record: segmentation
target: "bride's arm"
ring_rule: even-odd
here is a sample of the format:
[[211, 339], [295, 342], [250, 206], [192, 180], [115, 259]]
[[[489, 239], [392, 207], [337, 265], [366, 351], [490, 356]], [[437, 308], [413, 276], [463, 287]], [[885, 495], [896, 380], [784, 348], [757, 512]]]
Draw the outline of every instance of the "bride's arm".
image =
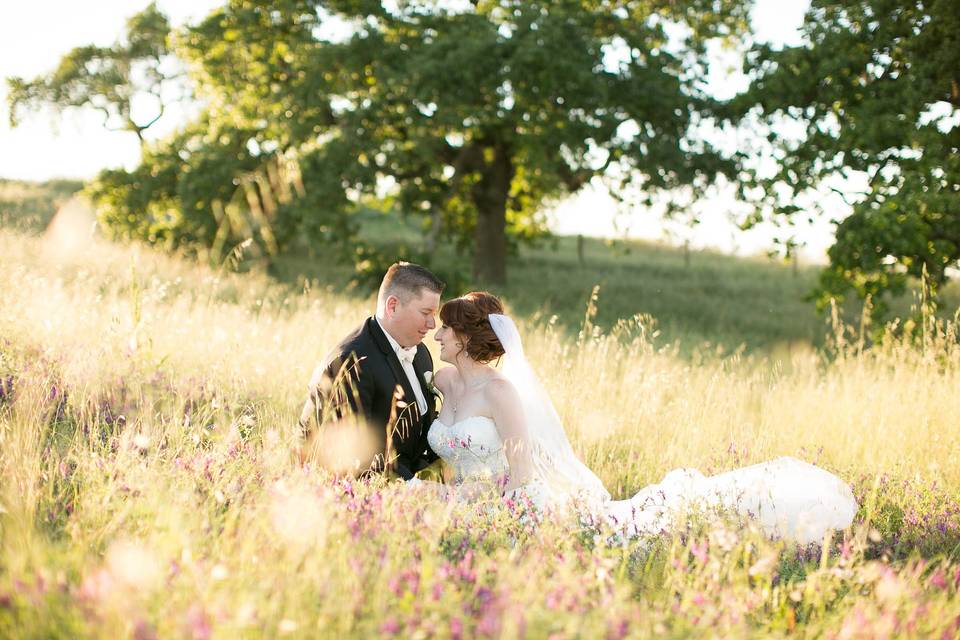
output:
[[514, 386], [507, 380], [498, 379], [490, 382], [486, 387], [486, 395], [492, 411], [492, 417], [503, 444], [509, 468], [509, 479], [502, 491], [505, 495], [529, 482], [532, 477], [532, 467], [529, 438], [521, 400]]

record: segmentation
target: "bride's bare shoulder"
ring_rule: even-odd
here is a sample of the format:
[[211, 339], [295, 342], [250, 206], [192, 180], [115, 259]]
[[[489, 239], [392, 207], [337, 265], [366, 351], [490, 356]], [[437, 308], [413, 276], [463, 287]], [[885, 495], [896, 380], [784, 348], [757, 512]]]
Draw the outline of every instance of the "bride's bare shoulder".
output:
[[434, 376], [434, 384], [442, 393], [446, 393], [457, 381], [459, 378], [459, 374], [456, 368], [457, 367], [449, 366], [437, 370]]
[[496, 376], [485, 385], [485, 390], [487, 397], [495, 402], [501, 401], [512, 402], [519, 400], [519, 396], [516, 388], [512, 382], [501, 376]]

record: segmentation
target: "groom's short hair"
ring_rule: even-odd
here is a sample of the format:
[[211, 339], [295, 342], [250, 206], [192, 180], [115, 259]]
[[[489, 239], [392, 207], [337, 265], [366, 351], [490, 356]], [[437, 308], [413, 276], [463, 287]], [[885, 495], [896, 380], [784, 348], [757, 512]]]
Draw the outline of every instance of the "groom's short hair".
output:
[[389, 295], [394, 295], [404, 304], [415, 298], [419, 297], [424, 289], [441, 294], [446, 284], [426, 268], [416, 264], [400, 261], [389, 267], [381, 283], [378, 295], [378, 305], [383, 303]]

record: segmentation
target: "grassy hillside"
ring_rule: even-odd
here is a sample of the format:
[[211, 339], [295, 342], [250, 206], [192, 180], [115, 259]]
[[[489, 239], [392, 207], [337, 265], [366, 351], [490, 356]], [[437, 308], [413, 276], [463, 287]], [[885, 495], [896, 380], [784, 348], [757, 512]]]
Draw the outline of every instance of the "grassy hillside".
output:
[[53, 180], [45, 182], [34, 182], [0, 179], [0, 227], [32, 233], [39, 233], [45, 229], [61, 204], [82, 187], [82, 182], [74, 180]]
[[[769, 349], [796, 343], [821, 345], [826, 327], [806, 297], [816, 283], [817, 268], [803, 266], [795, 275], [791, 267], [765, 258], [736, 258], [709, 252], [692, 252], [688, 266], [681, 250], [640, 241], [585, 239], [584, 264], [579, 264], [576, 237], [559, 237], [543, 242], [539, 248], [524, 247], [509, 260], [507, 285], [495, 288], [515, 313], [544, 322], [553, 320], [573, 335], [580, 330], [593, 287], [600, 286], [595, 324], [607, 330], [619, 321], [643, 313], [657, 318], [661, 345], [678, 340], [688, 348], [707, 342], [725, 345], [729, 351], [743, 344], [752, 349]], [[312, 256], [305, 252], [282, 256], [270, 271], [283, 281], [296, 283], [304, 278], [314, 280], [314, 285], [365, 297], [372, 286], [353, 291], [347, 285], [354, 272], [318, 252]], [[396, 256], [398, 246], [416, 250], [423, 243], [416, 227], [370, 212], [364, 216], [362, 238]], [[471, 289], [469, 259], [449, 248], [440, 248], [432, 264], [441, 275], [456, 277]]]
[[[817, 313], [809, 297], [817, 282], [820, 266], [802, 264], [799, 269], [766, 257], [733, 257], [710, 251], [693, 251], [686, 257], [682, 249], [638, 240], [585, 239], [583, 265], [578, 260], [576, 237], [558, 237], [544, 241], [540, 247], [523, 247], [509, 259], [507, 285], [495, 288], [514, 312], [536, 323], [555, 323], [573, 337], [580, 331], [593, 287], [599, 286], [595, 324], [604, 331], [639, 314], [653, 316], [660, 334], [655, 343], [661, 346], [677, 343], [684, 354], [720, 346], [728, 353], [742, 347], [748, 351], [777, 352], [790, 349], [822, 346], [829, 331], [825, 317]], [[269, 271], [281, 281], [301, 286], [305, 279], [317, 287], [368, 300], [376, 284], [368, 281], [359, 287], [348, 286], [355, 270], [334, 261], [331, 253], [303, 249], [280, 257]], [[362, 240], [382, 249], [390, 258], [408, 256], [402, 249], [417, 251], [424, 241], [417, 223], [370, 211], [360, 214]], [[470, 260], [450, 247], [441, 247], [431, 263], [442, 276], [459, 280], [464, 290], [476, 287], [470, 281]], [[943, 293], [943, 312], [950, 314], [960, 305], [960, 289], [950, 284]], [[896, 315], [907, 316], [916, 297], [911, 292], [890, 303]], [[860, 305], [852, 300], [842, 310], [847, 322], [859, 321]]]

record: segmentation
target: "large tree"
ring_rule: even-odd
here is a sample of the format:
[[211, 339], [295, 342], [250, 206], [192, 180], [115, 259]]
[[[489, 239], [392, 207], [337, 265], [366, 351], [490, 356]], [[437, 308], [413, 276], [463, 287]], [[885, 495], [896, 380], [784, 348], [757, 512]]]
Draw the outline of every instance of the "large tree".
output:
[[[503, 282], [509, 241], [542, 230], [544, 205], [578, 190], [596, 176], [606, 175], [615, 193], [642, 193], [641, 204], [661, 195], [668, 206], [678, 207], [704, 193], [718, 176], [735, 172], [736, 160], [723, 155], [700, 134], [709, 128], [719, 104], [705, 92], [710, 41], [739, 38], [745, 31], [749, 0], [552, 0], [402, 1], [344, 0], [230, 0], [200, 23], [168, 39], [166, 22], [153, 6], [132, 21], [127, 40], [109, 49], [83, 48], [68, 55], [54, 74], [31, 82], [11, 81], [13, 114], [26, 105], [97, 106], [141, 136], [144, 126], [131, 119], [135, 61], [147, 62], [142, 77], [160, 82], [160, 63], [172, 44], [190, 72], [195, 94], [205, 105], [201, 118], [167, 140], [144, 146], [142, 164], [135, 172], [105, 172], [91, 189], [115, 232], [170, 244], [195, 243], [216, 248], [252, 235], [271, 253], [312, 224], [321, 235], [344, 235], [343, 212], [358, 195], [391, 193], [401, 211], [431, 220], [430, 238], [448, 237], [472, 254], [476, 280]], [[304, 190], [296, 204], [289, 198], [279, 207], [263, 167], [278, 157], [298, 162]], [[236, 214], [248, 201], [250, 217]]]
[[410, 1], [383, 3], [373, 1], [233, 0], [187, 33], [184, 50], [200, 83], [214, 101], [219, 118], [261, 131], [279, 147], [298, 146], [332, 192], [375, 192], [393, 184], [402, 210], [429, 215], [438, 231], [472, 249], [474, 274], [480, 281], [501, 282], [506, 278], [507, 237], [536, 225], [544, 203], [573, 192], [615, 164], [624, 182], [639, 184], [644, 193], [696, 195], [735, 165], [693, 132], [709, 121], [717, 105], [703, 90], [709, 39], [734, 37], [744, 31], [747, 3], [734, 0], [647, 1], [623, 0], [480, 1], [469, 3]]
[[[167, 68], [171, 53], [168, 41], [170, 26], [166, 18], [153, 3], [127, 21], [125, 37], [110, 47], [87, 45], [70, 50], [51, 73], [31, 79], [12, 77], [7, 79], [10, 126], [16, 126], [25, 114], [46, 106], [61, 110], [73, 108], [92, 108], [102, 112], [106, 128], [134, 132], [143, 147], [145, 131], [162, 117], [168, 97], [164, 95], [165, 87], [179, 77], [179, 72]], [[135, 100], [150, 97], [153, 103], [147, 106], [148, 115], [135, 115]]]
[[851, 291], [882, 304], [879, 293], [902, 290], [908, 277], [926, 273], [941, 283], [960, 258], [960, 66], [960, 3], [955, 0], [813, 0], [803, 25], [804, 43], [779, 50], [759, 45], [748, 56], [748, 71], [754, 76], [750, 90], [735, 101], [737, 117], [751, 111], [770, 126], [799, 121], [804, 132], [798, 137], [772, 134], [774, 172], [758, 164], [753, 172], [744, 174], [745, 194], [757, 196], [757, 220], [770, 217], [781, 220], [812, 214], [796, 206], [812, 194], [833, 188], [848, 201], [850, 214], [837, 225], [835, 244], [829, 250], [830, 263], [821, 280], [821, 302]]

